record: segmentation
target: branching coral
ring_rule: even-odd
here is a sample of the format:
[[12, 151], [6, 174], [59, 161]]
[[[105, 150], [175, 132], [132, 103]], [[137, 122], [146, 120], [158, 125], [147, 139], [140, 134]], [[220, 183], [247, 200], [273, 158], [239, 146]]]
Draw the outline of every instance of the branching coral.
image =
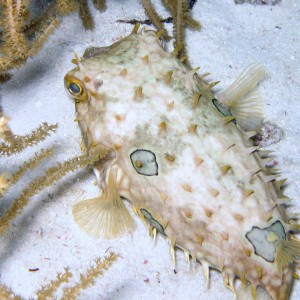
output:
[[2, 39], [3, 40], [1, 49], [0, 66], [0, 72], [2, 73], [15, 67], [17, 67], [24, 63], [30, 57], [36, 54], [42, 46], [47, 38], [60, 23], [56, 16], [50, 14], [47, 19], [40, 22], [39, 30], [36, 32], [34, 40], [30, 41], [26, 35], [26, 31], [25, 31], [30, 12], [29, 10], [30, 0], [25, 1], [1, 0], [2, 16], [2, 20], [1, 25], [3, 30]]
[[[184, 42], [184, 28], [188, 27], [195, 30], [199, 30], [201, 28], [201, 24], [197, 21], [192, 18], [188, 6], [187, 0], [162, 0], [162, 2], [165, 7], [171, 14], [171, 19], [173, 22], [173, 29], [174, 47], [180, 47], [179, 57], [183, 57], [186, 56], [186, 52]], [[168, 38], [168, 34], [162, 22], [162, 19], [156, 11], [150, 0], [141, 0], [141, 1], [146, 13], [149, 17], [155, 27], [162, 32], [162, 36], [165, 38]]]
[[0, 155], [7, 156], [18, 153], [28, 147], [33, 146], [44, 140], [53, 132], [57, 129], [57, 125], [49, 125], [48, 123], [44, 123], [35, 130], [29, 134], [24, 136], [19, 136], [15, 135], [9, 130], [3, 133], [2, 138], [5, 141], [0, 144]]
[[[107, 155], [107, 150], [100, 147], [94, 147], [92, 152], [68, 160], [47, 169], [45, 174], [31, 181], [31, 182], [12, 203], [0, 218], [0, 234], [3, 234], [8, 228], [10, 223], [26, 206], [32, 196], [44, 188], [50, 186], [57, 181], [69, 173], [77, 169], [88, 165], [92, 165], [103, 158]], [[0, 153], [4, 156], [8, 156], [19, 152], [28, 147], [35, 145], [43, 140], [52, 132], [56, 130], [57, 125], [49, 125], [45, 123], [37, 129], [25, 136], [20, 136], [14, 135], [8, 125], [9, 118], [1, 115], [0, 120], [0, 139], [4, 141], [0, 145]], [[103, 260], [95, 259], [95, 266], [90, 267], [85, 274], [82, 274], [79, 281], [73, 287], [66, 287], [63, 291], [63, 299], [73, 299], [80, 294], [81, 290], [87, 288], [95, 282], [95, 278], [103, 274], [104, 271], [108, 269], [117, 258], [116, 254], [112, 253]], [[16, 183], [26, 171], [31, 170], [40, 165], [43, 160], [53, 155], [53, 149], [46, 149], [34, 154], [34, 157], [22, 164], [14, 174], [10, 174], [4, 173], [0, 174], [0, 197], [3, 196], [8, 188]], [[66, 268], [63, 274], [58, 273], [56, 279], [40, 289], [37, 293], [38, 299], [53, 299], [53, 295], [61, 285], [66, 283], [73, 276]], [[0, 295], [1, 299], [24, 299], [17, 295], [9, 287], [0, 284]]]
[[107, 6], [106, 5], [106, 1], [104, 0], [93, 0], [93, 3], [96, 9], [100, 10], [98, 11], [102, 11], [106, 10]]
[[[59, 180], [70, 172], [72, 172], [79, 168], [91, 165], [97, 161], [105, 157], [107, 153], [106, 150], [95, 147], [93, 152], [88, 155], [86, 154], [71, 159], [62, 163], [59, 163], [53, 167], [48, 168], [45, 173], [45, 174], [35, 179], [24, 189], [19, 197], [13, 201], [9, 209], [6, 210], [0, 221], [0, 234], [6, 230], [11, 220], [16, 217], [16, 215], [20, 213], [28, 203], [30, 198], [44, 188], [50, 186], [55, 182]], [[4, 135], [7, 143], [8, 137], [13, 137], [14, 145], [13, 149], [15, 153], [20, 151], [27, 147], [37, 143], [45, 139], [45, 138], [53, 128], [48, 126], [45, 131], [44, 125], [25, 137], [16, 138], [9, 130], [5, 131], [11, 133], [8, 135]], [[14, 174], [9, 176], [5, 174], [2, 174], [2, 195], [5, 189], [7, 189], [9, 185], [15, 183], [25, 171], [35, 168], [43, 159], [53, 154], [52, 150], [48, 149], [40, 152], [39, 154], [35, 154], [34, 158], [28, 161]], [[0, 146], [0, 153], [11, 154], [7, 149], [6, 145], [3, 142]]]
[[99, 258], [95, 260], [95, 266], [91, 266], [87, 271], [85, 274], [80, 274], [80, 280], [74, 285], [70, 287], [65, 288], [63, 291], [63, 295], [62, 300], [76, 299], [76, 296], [79, 296], [81, 290], [85, 289], [95, 284], [95, 279], [100, 276], [102, 276], [105, 271], [109, 269], [119, 256], [115, 253], [111, 252], [108, 257], [106, 257], [103, 261]]
[[15, 172], [11, 177], [10, 182], [12, 185], [16, 183], [27, 170], [31, 170], [35, 168], [40, 164], [42, 160], [53, 155], [53, 149], [45, 149], [47, 150], [42, 150], [39, 152], [37, 152], [35, 153], [33, 158], [28, 160], [19, 167], [18, 171]]
[[[43, 13], [39, 16], [35, 18], [31, 18], [30, 13], [30, 0], [0, 0], [2, 13], [1, 18], [0, 25], [2, 29], [0, 49], [0, 82], [8, 80], [11, 76], [5, 72], [18, 67], [26, 62], [28, 58], [33, 56], [38, 53], [49, 36], [60, 23], [62, 17], [73, 12], [78, 12], [85, 29], [94, 29], [94, 22], [88, 6], [88, 0], [55, 0], [51, 1]], [[171, 18], [167, 18], [174, 21], [173, 32], [175, 41], [174, 46], [183, 45], [178, 55], [185, 56], [184, 35], [184, 27], [188, 27], [194, 29], [198, 29], [201, 27], [200, 23], [192, 18], [188, 7], [187, 0], [162, 0], [163, 4], [171, 14]], [[140, 0], [143, 6], [152, 23], [157, 29], [162, 31], [162, 36], [168, 39], [168, 34], [163, 24], [162, 19], [156, 11], [150, 0]], [[106, 8], [106, 4], [105, 0], [93, 0], [95, 8], [103, 12]]]
[[[8, 75], [4, 75], [6, 71], [18, 67], [26, 62], [28, 58], [33, 56], [40, 50], [47, 39], [61, 22], [61, 17], [73, 12], [78, 11], [85, 29], [93, 29], [94, 23], [88, 7], [87, 0], [59, 0], [51, 1], [47, 8], [42, 15], [34, 19], [30, 19], [30, 0], [1, 0], [1, 10], [2, 12], [0, 24], [2, 28], [2, 45], [0, 49], [0, 80], [6, 80]], [[102, 11], [106, 8], [105, 1], [93, 1], [96, 8]]]
[[18, 300], [22, 300], [23, 298], [18, 295], [15, 294], [12, 289], [11, 289], [5, 285], [1, 284], [0, 285], [0, 299], [6, 300], [11, 299]]
[[10, 134], [10, 130], [7, 124], [9, 120], [9, 118], [0, 114], [0, 137], [1, 139], [5, 139], [5, 137], [9, 132]]
[[[30, 198], [44, 188], [51, 185], [55, 182], [59, 180], [67, 174], [74, 171], [79, 168], [91, 165], [97, 161], [105, 157], [107, 153], [105, 149], [95, 147], [93, 151], [89, 155], [85, 154], [76, 157], [47, 169], [45, 174], [35, 179], [22, 191], [20, 196], [12, 202], [10, 208], [5, 211], [0, 220], [0, 234], [4, 233], [12, 219], [23, 210], [28, 203]], [[58, 125], [49, 125], [45, 123], [40, 126], [29, 134], [24, 136], [20, 136], [13, 134], [8, 125], [9, 118], [2, 115], [0, 117], [0, 140], [4, 140], [0, 145], [0, 155], [7, 156], [18, 153], [26, 148], [33, 146], [44, 140], [53, 132], [57, 129]], [[0, 196], [3, 196], [8, 188], [17, 182], [22, 175], [27, 171], [36, 168], [44, 159], [53, 155], [53, 149], [47, 149], [34, 154], [33, 158], [27, 161], [13, 174], [1, 173], [0, 176]]]
[[[95, 280], [99, 277], [103, 275], [103, 273], [111, 267], [113, 263], [117, 260], [119, 256], [115, 252], [111, 252], [108, 256], [104, 257], [104, 259], [96, 258], [93, 265], [89, 267], [87, 271], [83, 274], [80, 274], [80, 278], [74, 285], [63, 288], [63, 293], [62, 297], [56, 297], [56, 293], [60, 287], [69, 283], [70, 278], [74, 276], [69, 270], [69, 268], [65, 268], [64, 273], [57, 273], [56, 278], [50, 281], [50, 283], [41, 287], [36, 293], [39, 300], [54, 299], [68, 300], [75, 299], [80, 295], [81, 291], [86, 289], [91, 286], [95, 284]], [[0, 285], [0, 296], [2, 300], [11, 299], [20, 300], [25, 299], [15, 294], [12, 289], [11, 289], [5, 285]]]
[[2, 173], [0, 176], [0, 196], [3, 196], [11, 184], [11, 176], [7, 173]]
[[[7, 229], [11, 221], [25, 208], [29, 201], [30, 197], [59, 180], [67, 174], [87, 165], [92, 165], [96, 162], [104, 158], [107, 154], [107, 150], [97, 146], [88, 154], [84, 154], [61, 163], [47, 169], [45, 174], [31, 181], [27, 187], [25, 187], [18, 198], [13, 200], [11, 205], [0, 218], [0, 234], [3, 234]], [[0, 145], [0, 153], [4, 156], [11, 155], [17, 153], [30, 146], [35, 145], [43, 140], [52, 132], [57, 128], [57, 125], [52, 125], [44, 124], [28, 135], [24, 136], [20, 136], [14, 135], [8, 125], [9, 118], [2, 115], [0, 118], [0, 137], [3, 141]], [[103, 260], [99, 259], [95, 259], [95, 265], [90, 267], [85, 274], [81, 274], [79, 281], [72, 286], [68, 286], [63, 289], [63, 294], [62, 299], [74, 299], [80, 294], [81, 290], [85, 289], [94, 284], [96, 278], [100, 276], [114, 263], [119, 256], [114, 253], [110, 253], [110, 255]], [[53, 149], [46, 149], [34, 154], [34, 157], [23, 163], [15, 173], [10, 175], [5, 173], [0, 174], [0, 197], [2, 197], [8, 188], [17, 182], [26, 171], [34, 169], [41, 164], [42, 160], [50, 157], [53, 153]], [[67, 284], [72, 276], [71, 272], [66, 268], [63, 273], [58, 273], [56, 279], [51, 281], [48, 285], [43, 286], [37, 293], [38, 299], [53, 299], [57, 291], [63, 284]], [[17, 295], [9, 287], [0, 284], [0, 298], [3, 299], [24, 299]]]
[[141, 0], [141, 2], [144, 8], [146, 13], [149, 17], [151, 20], [153, 24], [157, 29], [162, 31], [162, 35], [165, 39], [166, 38], [168, 37], [166, 29], [165, 29], [163, 24], [161, 21], [162, 18], [160, 17], [154, 8], [151, 2], [151, 0]]
[[71, 272], [70, 272], [68, 268], [66, 268], [65, 267], [64, 272], [60, 273], [61, 272], [57, 273], [57, 274], [55, 279], [50, 281], [50, 283], [41, 287], [36, 293], [36, 294], [40, 300], [49, 299], [53, 299], [54, 297], [55, 292], [64, 284], [69, 282], [69, 279], [73, 276]]
[[[13, 154], [17, 153], [23, 150], [28, 147], [35, 145], [44, 140], [50, 133], [55, 131], [58, 125], [49, 125], [45, 123], [35, 130], [29, 134], [24, 136], [20, 136], [14, 135], [7, 124], [10, 119], [2, 115], [0, 117], [0, 141], [3, 140], [0, 144], [0, 156], [9, 156]], [[12, 174], [2, 173], [0, 176], [0, 196], [3, 196], [8, 188], [18, 180], [26, 170], [33, 169], [39, 164], [41, 160], [48, 156], [52, 154], [51, 150], [41, 151], [41, 154], [35, 154], [35, 157], [24, 164], [15, 174], [11, 175]]]

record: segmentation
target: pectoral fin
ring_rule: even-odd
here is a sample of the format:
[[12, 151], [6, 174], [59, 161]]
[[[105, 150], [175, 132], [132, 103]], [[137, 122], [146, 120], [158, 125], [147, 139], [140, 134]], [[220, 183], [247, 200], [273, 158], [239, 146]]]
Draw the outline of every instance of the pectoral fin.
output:
[[241, 127], [247, 131], [252, 130], [258, 131], [262, 125], [263, 115], [263, 102], [261, 97], [259, 93], [256, 89], [258, 83], [266, 74], [264, 67], [258, 64], [250, 64], [242, 73], [229, 87], [220, 93], [217, 94], [217, 99], [223, 104], [230, 107], [230, 112], [235, 118], [237, 122]]
[[89, 234], [97, 238], [102, 237], [107, 238], [111, 238], [129, 231], [134, 228], [134, 223], [132, 218], [122, 200], [116, 188], [116, 183], [111, 171], [108, 180], [108, 184], [106, 190], [103, 191], [99, 197], [87, 200], [81, 201], [75, 204], [72, 211], [75, 221], [79, 226], [81, 228]]
[[278, 247], [276, 255], [276, 259], [278, 270], [281, 273], [285, 267], [294, 262], [299, 262], [300, 256], [300, 242], [297, 240], [279, 240], [278, 243]]

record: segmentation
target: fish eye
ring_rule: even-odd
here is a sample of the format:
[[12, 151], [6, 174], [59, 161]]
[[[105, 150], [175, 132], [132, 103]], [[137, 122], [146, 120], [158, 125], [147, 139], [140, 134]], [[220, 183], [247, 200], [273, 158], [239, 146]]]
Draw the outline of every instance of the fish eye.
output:
[[80, 85], [75, 82], [71, 82], [69, 85], [68, 90], [69, 90], [71, 94], [78, 95], [80, 95], [82, 92], [82, 87]]
[[80, 80], [75, 77], [71, 75], [67, 74], [65, 77], [65, 86], [68, 91], [73, 98], [80, 101], [84, 101], [88, 100], [89, 97], [84, 84]]

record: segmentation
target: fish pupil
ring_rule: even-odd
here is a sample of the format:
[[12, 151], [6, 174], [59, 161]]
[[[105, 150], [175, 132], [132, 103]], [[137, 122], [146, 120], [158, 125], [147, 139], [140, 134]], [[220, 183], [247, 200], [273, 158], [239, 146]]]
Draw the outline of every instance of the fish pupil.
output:
[[81, 90], [80, 86], [76, 83], [72, 82], [71, 84], [70, 82], [69, 88], [70, 92], [74, 94], [79, 94]]

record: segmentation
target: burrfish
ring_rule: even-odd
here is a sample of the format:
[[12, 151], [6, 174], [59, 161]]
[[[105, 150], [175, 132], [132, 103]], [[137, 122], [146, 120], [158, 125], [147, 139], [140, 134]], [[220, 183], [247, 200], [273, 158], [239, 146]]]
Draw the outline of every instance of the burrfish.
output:
[[[256, 85], [266, 74], [264, 67], [256, 63], [252, 64], [225, 90], [215, 94], [211, 91], [216, 82], [208, 83], [198, 71], [189, 67], [177, 57], [178, 48], [171, 52], [166, 52], [157, 32], [145, 29], [139, 30], [135, 28], [131, 34], [108, 47], [88, 48], [81, 59], [77, 55], [73, 61], [77, 66], [65, 75], [65, 85], [68, 92], [75, 100], [76, 114], [87, 153], [98, 151], [105, 154], [105, 158], [100, 160], [93, 167], [101, 191], [99, 197], [78, 202], [73, 207], [74, 220], [83, 230], [96, 237], [110, 238], [134, 229], [134, 221], [123, 201], [129, 201], [135, 213], [149, 225], [151, 234], [155, 236], [159, 233], [165, 236], [169, 242], [172, 258], [176, 247], [182, 249], [188, 259], [195, 259], [202, 264], [205, 275], [208, 279], [210, 267], [222, 273], [226, 285], [243, 300], [248, 295], [262, 299], [287, 299], [293, 282], [294, 262], [300, 258], [300, 243], [292, 233], [296, 225], [289, 223], [289, 219], [282, 205], [286, 199], [281, 190], [284, 180], [278, 180], [278, 174], [266, 166], [269, 154], [254, 147], [251, 138], [261, 126], [263, 117], [263, 105]], [[241, 286], [236, 293], [235, 278], [241, 279]]]

